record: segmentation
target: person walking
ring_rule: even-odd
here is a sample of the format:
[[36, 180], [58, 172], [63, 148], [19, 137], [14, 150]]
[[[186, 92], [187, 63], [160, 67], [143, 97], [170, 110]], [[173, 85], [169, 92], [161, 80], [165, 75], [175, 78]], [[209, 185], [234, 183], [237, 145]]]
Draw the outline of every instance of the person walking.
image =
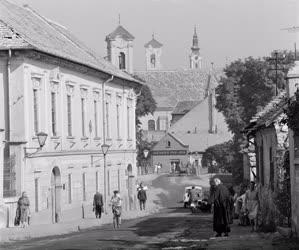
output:
[[227, 237], [229, 232], [230, 232], [229, 222], [230, 198], [229, 192], [227, 188], [221, 183], [220, 179], [216, 178], [212, 182], [215, 188], [214, 189], [212, 201], [213, 201], [213, 230], [217, 232], [216, 237], [221, 237], [223, 232], [225, 237]]
[[250, 190], [247, 190], [245, 194], [245, 205], [248, 215], [249, 220], [252, 227], [252, 229], [251, 231], [253, 232], [257, 230], [257, 216], [259, 204], [259, 200], [258, 193], [255, 187], [255, 182], [251, 182], [250, 185]]
[[93, 210], [95, 213], [96, 218], [101, 218], [101, 216], [103, 209], [103, 199], [102, 194], [97, 191], [94, 196], [93, 203]]
[[140, 187], [138, 191], [137, 197], [139, 201], [140, 206], [140, 210], [145, 210], [145, 205], [147, 198], [146, 192], [143, 186], [142, 185], [141, 183], [140, 186]]
[[115, 190], [113, 196], [111, 197], [110, 204], [112, 206], [113, 220], [113, 225], [114, 229], [119, 228], [120, 228], [121, 222], [122, 204], [122, 200], [121, 198], [118, 190]]
[[26, 193], [27, 192], [23, 192], [21, 197], [19, 198], [18, 202], [18, 206], [17, 208], [15, 224], [19, 225], [24, 228], [28, 226], [29, 224], [30, 208], [30, 204], [29, 199]]

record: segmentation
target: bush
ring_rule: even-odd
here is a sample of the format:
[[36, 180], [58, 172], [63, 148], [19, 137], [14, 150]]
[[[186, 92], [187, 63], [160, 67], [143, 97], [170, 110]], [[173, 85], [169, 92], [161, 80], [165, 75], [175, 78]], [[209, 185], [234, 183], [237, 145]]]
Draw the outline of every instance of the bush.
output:
[[259, 223], [258, 223], [261, 230], [261, 231], [266, 232], [273, 232], [276, 230], [277, 220], [278, 211], [275, 204], [274, 198], [274, 194], [270, 188], [266, 186], [264, 186], [259, 188], [259, 206], [260, 204], [258, 217], [259, 219]]

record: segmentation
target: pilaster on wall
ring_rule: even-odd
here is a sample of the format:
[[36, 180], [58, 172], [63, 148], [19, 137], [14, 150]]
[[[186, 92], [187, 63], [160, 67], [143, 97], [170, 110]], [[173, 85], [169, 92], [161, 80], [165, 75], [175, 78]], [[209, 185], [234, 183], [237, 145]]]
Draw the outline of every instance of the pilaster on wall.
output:
[[4, 142], [3, 144], [4, 136], [4, 130], [2, 129], [0, 129], [0, 228], [4, 228], [6, 225], [6, 207], [4, 206], [3, 193], [3, 162], [4, 154], [3, 156]]

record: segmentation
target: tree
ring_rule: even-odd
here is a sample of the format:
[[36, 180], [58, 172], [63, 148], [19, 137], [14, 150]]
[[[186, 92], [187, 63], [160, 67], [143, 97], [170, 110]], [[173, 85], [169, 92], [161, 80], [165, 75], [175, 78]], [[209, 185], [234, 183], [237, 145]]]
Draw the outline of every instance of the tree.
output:
[[220, 169], [221, 171], [231, 172], [231, 168], [233, 157], [233, 153], [231, 149], [233, 145], [233, 141], [229, 141], [223, 143], [212, 146], [207, 149], [203, 155], [202, 162], [202, 166], [204, 167], [208, 167], [209, 173], [218, 173]]
[[[276, 62], [265, 57], [256, 59], [251, 57], [249, 57], [243, 60], [240, 59], [233, 62], [224, 69], [224, 75], [220, 80], [220, 85], [216, 88], [217, 98], [216, 108], [224, 114], [227, 123], [231, 132], [236, 135], [239, 135], [244, 128], [255, 114], [271, 100], [275, 94], [276, 77], [274, 69]], [[278, 68], [283, 70], [278, 70], [278, 89], [284, 89], [285, 85], [285, 75], [293, 64], [293, 53], [291, 52], [282, 51], [278, 53], [278, 58], [284, 58], [278, 62]], [[272, 58], [276, 55], [272, 52]]]
[[[242, 133], [243, 129], [248, 125], [251, 118], [272, 99], [275, 94], [276, 78], [275, 65], [275, 61], [265, 57], [263, 58], [257, 58], [249, 57], [243, 60], [240, 59], [233, 62], [224, 69], [224, 75], [220, 80], [220, 85], [216, 88], [217, 100], [216, 108], [224, 114], [229, 129], [234, 135], [233, 141], [234, 143], [234, 163], [232, 166], [232, 172], [235, 180], [241, 181], [241, 174], [243, 170], [242, 165], [242, 157], [240, 153], [240, 146], [245, 139]], [[279, 90], [285, 89], [285, 76], [289, 69], [293, 65], [294, 57], [293, 52], [281, 51], [278, 52], [278, 56], [281, 60], [278, 61], [278, 68], [284, 70], [278, 70], [277, 79], [277, 86]], [[272, 51], [271, 58], [275, 58], [275, 52]]]
[[152, 95], [150, 88], [146, 85], [141, 85], [135, 88], [135, 92], [138, 95], [137, 100], [135, 113], [136, 121], [136, 133], [137, 155], [137, 161], [140, 166], [141, 161], [144, 160], [143, 151], [145, 149], [150, 149], [152, 146], [152, 144], [143, 139], [142, 134], [142, 130], [140, 126], [141, 125], [140, 118], [141, 117], [149, 114], [153, 114], [153, 113], [156, 109], [156, 103]]

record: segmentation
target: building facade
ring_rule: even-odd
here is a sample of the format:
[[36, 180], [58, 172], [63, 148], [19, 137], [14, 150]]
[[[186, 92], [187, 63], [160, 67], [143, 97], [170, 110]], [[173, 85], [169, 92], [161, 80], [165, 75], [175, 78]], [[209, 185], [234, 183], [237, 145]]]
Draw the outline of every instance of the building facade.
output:
[[[1, 221], [8, 221], [7, 226], [13, 225], [17, 199], [25, 190], [30, 198], [31, 216], [31, 223], [36, 224], [72, 220], [91, 210], [93, 196], [96, 191], [103, 193], [106, 202], [115, 190], [119, 190], [124, 200], [124, 209], [132, 209], [134, 200], [134, 177], [137, 173], [136, 163], [135, 115], [136, 95], [132, 88], [141, 83], [94, 54], [71, 35], [65, 27], [52, 23], [29, 8], [16, 6], [4, 0], [0, 0], [0, 6], [8, 15], [1, 15], [1, 31], [0, 76], [1, 100], [4, 104], [0, 112], [5, 132], [4, 161], [4, 174], [13, 173], [4, 177], [4, 202], [9, 211]], [[39, 131], [47, 134], [45, 145], [41, 148], [38, 139]], [[104, 163], [104, 157], [101, 148], [104, 143], [110, 146]], [[23, 20], [23, 24], [12, 21], [11, 16], [16, 20]]]

